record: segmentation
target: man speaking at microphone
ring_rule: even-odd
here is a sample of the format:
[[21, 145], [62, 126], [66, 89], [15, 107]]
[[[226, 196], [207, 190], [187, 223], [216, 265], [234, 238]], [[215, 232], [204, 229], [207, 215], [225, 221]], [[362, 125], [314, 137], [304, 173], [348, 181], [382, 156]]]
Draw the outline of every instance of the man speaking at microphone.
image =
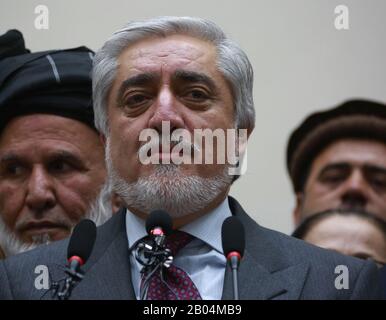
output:
[[[211, 132], [244, 129], [248, 138], [253, 130], [255, 114], [252, 95], [253, 72], [248, 58], [238, 45], [229, 40], [220, 28], [210, 21], [196, 18], [164, 17], [130, 23], [111, 37], [94, 57], [93, 84], [95, 123], [105, 142], [108, 173], [115, 190], [127, 206], [98, 229], [96, 242], [90, 257], [83, 268], [84, 278], [72, 291], [71, 299], [232, 299], [232, 275], [221, 246], [221, 228], [224, 220], [231, 215], [238, 217], [245, 229], [245, 252], [240, 264], [238, 285], [240, 299], [362, 299], [378, 297], [376, 266], [371, 262], [359, 260], [321, 249], [260, 226], [246, 214], [236, 200], [228, 196], [229, 189], [237, 176], [233, 161], [219, 161], [221, 151], [232, 149], [232, 140], [226, 133], [225, 146], [219, 142], [201, 144], [188, 136], [207, 129]], [[67, 240], [0, 262], [0, 298], [38, 299], [43, 295], [34, 286], [34, 265], [66, 264]], [[170, 269], [149, 278], [149, 287], [142, 297], [141, 290], [144, 280], [141, 273], [143, 265], [138, 257], [137, 245], [148, 238], [145, 225], [148, 215], [155, 210], [163, 210], [171, 214], [174, 231], [164, 240], [173, 257]], [[345, 287], [337, 286], [336, 266], [346, 266], [349, 272]], [[236, 133], [237, 154], [242, 155], [245, 149], [245, 139]], [[54, 281], [64, 276], [53, 267], [50, 272]], [[215, 161], [200, 161], [199, 155], [212, 155]]]

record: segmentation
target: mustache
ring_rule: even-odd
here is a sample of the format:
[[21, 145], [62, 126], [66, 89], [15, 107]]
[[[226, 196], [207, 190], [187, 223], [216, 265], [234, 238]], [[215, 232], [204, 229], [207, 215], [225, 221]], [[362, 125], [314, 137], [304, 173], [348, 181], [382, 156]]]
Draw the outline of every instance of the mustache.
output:
[[[63, 218], [63, 214], [57, 214], [51, 211], [45, 211], [38, 214], [34, 212], [28, 212], [22, 215], [28, 217], [27, 219], [17, 221], [15, 225], [14, 230], [19, 233], [25, 232], [27, 230], [42, 227], [56, 227], [71, 230], [73, 223], [67, 219]], [[30, 218], [31, 217], [35, 217], [40, 215], [43, 218], [37, 219]]]
[[[34, 249], [40, 245], [50, 243], [53, 241], [48, 233], [43, 233], [32, 236], [32, 243], [27, 243], [21, 240], [19, 236], [16, 233], [16, 228], [24, 228], [28, 222], [27, 219], [17, 222], [13, 231], [5, 224], [0, 211], [0, 245], [5, 253], [6, 257]], [[84, 217], [92, 220], [99, 226], [109, 219], [113, 214], [110, 201], [111, 200], [112, 191], [111, 186], [107, 181], [102, 187], [99, 194], [90, 206]], [[55, 224], [61, 225], [68, 228], [71, 234], [76, 224], [68, 220], [63, 218], [52, 210], [39, 213], [45, 217], [50, 217], [50, 221], [51, 221]], [[50, 215], [50, 214], [55, 216], [54, 220]], [[33, 214], [32, 212], [28, 212], [29, 214]]]
[[178, 145], [182, 150], [189, 150], [189, 148], [191, 152], [195, 152], [197, 153], [201, 152], [201, 150], [200, 146], [193, 142], [189, 139], [179, 135], [174, 135], [173, 133], [169, 136], [163, 136], [160, 134], [157, 139], [151, 139], [150, 141], [141, 143], [138, 152], [139, 153], [142, 148], [151, 149], [155, 149], [160, 148], [157, 150], [162, 150], [162, 147], [167, 145], [171, 149]]

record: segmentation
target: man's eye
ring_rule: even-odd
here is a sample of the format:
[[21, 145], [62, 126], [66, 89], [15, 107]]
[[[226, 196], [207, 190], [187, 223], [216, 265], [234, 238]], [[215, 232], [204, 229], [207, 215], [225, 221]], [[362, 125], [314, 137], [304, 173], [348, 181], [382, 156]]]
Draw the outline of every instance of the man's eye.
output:
[[321, 181], [325, 183], [338, 183], [345, 180], [347, 176], [344, 172], [331, 171], [333, 172], [327, 172], [323, 174], [320, 178]]
[[141, 106], [148, 101], [149, 101], [150, 97], [147, 95], [139, 93], [135, 93], [137, 94], [133, 94], [126, 96], [124, 105], [130, 108], [133, 108]]
[[69, 164], [63, 161], [55, 161], [51, 163], [50, 162], [49, 169], [52, 172], [60, 173], [64, 173], [70, 171], [72, 168], [73, 167]]
[[195, 101], [204, 101], [208, 99], [209, 99], [209, 95], [206, 91], [199, 89], [193, 89], [195, 90], [190, 90], [186, 92], [185, 97], [186, 97], [190, 100]]
[[371, 180], [371, 184], [375, 186], [376, 188], [385, 189], [386, 189], [386, 177], [372, 177]]
[[10, 164], [6, 166], [5, 170], [5, 174], [12, 176], [18, 176], [22, 175], [25, 170], [26, 169], [22, 166], [18, 164]]

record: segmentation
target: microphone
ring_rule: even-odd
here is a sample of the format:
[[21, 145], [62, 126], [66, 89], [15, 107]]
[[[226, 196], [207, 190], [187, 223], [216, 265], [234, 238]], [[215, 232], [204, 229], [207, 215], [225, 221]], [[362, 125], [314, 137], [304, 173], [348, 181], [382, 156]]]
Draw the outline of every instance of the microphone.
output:
[[166, 236], [172, 232], [172, 220], [170, 216], [166, 211], [160, 210], [154, 210], [149, 215], [146, 221], [146, 230], [150, 237], [147, 239], [143, 239], [136, 244], [136, 252], [135, 257], [138, 262], [148, 268], [145, 270], [153, 269], [161, 261], [167, 268], [171, 263], [170, 259], [170, 250], [166, 249], [165, 248], [164, 244]]
[[83, 279], [83, 275], [80, 271], [80, 267], [84, 265], [87, 261], [92, 251], [96, 238], [96, 226], [94, 222], [88, 219], [84, 219], [76, 225], [71, 236], [68, 247], [67, 254], [67, 258], [68, 264], [65, 270], [65, 272], [70, 276], [66, 278], [64, 287], [58, 294], [59, 299], [67, 300], [70, 296], [75, 283]]
[[67, 258], [69, 265], [70, 270], [77, 272], [81, 266], [86, 263], [92, 251], [96, 238], [96, 226], [94, 222], [87, 219], [85, 219], [78, 223], [75, 227], [69, 242], [67, 253]]
[[141, 271], [140, 299], [144, 300], [147, 294], [150, 279], [153, 274], [157, 272], [163, 272], [163, 267], [169, 268], [173, 260], [170, 250], [165, 247], [165, 239], [172, 231], [172, 220], [170, 216], [166, 211], [160, 210], [154, 210], [149, 215], [146, 221], [146, 230], [151, 239], [141, 240], [136, 246], [135, 259], [144, 266]]
[[170, 216], [166, 211], [160, 210], [153, 210], [149, 215], [146, 221], [146, 230], [148, 234], [153, 236], [156, 243], [158, 247], [162, 247], [164, 243], [166, 236], [172, 232], [172, 220]]
[[222, 243], [224, 254], [227, 259], [230, 266], [232, 270], [233, 282], [233, 286], [234, 300], [239, 300], [238, 279], [238, 269], [240, 261], [243, 256], [245, 247], [245, 233], [243, 225], [237, 217], [231, 216], [224, 220], [222, 227]]

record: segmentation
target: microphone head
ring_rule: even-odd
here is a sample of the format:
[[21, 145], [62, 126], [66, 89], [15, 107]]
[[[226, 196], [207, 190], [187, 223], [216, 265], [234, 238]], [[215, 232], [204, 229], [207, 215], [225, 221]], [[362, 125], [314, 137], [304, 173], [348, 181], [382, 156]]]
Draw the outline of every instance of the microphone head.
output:
[[80, 257], [84, 264], [88, 259], [92, 251], [96, 238], [96, 226], [94, 222], [88, 219], [84, 219], [77, 224], [74, 229], [69, 242], [67, 253], [67, 260], [74, 256]]
[[172, 231], [172, 220], [170, 216], [166, 211], [162, 210], [153, 210], [149, 215], [146, 221], [146, 230], [149, 235], [153, 229], [157, 227], [163, 228], [162, 229], [165, 235], [169, 235]]
[[232, 216], [225, 219], [222, 225], [222, 243], [224, 254], [228, 259], [228, 253], [234, 252], [238, 252], [242, 258], [245, 247], [245, 234], [244, 227], [239, 219], [234, 216]]

